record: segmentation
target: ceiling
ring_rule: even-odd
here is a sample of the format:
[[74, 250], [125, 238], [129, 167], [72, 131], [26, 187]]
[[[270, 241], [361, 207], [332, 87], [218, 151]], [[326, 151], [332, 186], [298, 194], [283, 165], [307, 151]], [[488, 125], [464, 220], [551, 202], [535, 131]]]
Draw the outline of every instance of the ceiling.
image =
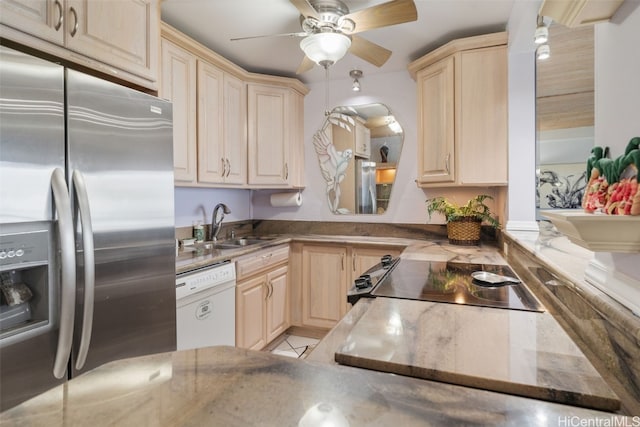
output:
[[[286, 37], [269, 37], [231, 42], [231, 38], [288, 33], [300, 31], [299, 11], [287, 0], [162, 0], [162, 19], [166, 22], [248, 71], [300, 78], [305, 84], [325, 80], [325, 71], [317, 65], [309, 72], [296, 76], [295, 72], [304, 56], [299, 47], [300, 38]], [[505, 30], [513, 4], [515, 0], [415, 0], [418, 13], [418, 21], [362, 32], [360, 36], [393, 51], [391, 58], [380, 69], [349, 53], [329, 69], [329, 79], [348, 78], [348, 72], [355, 68], [362, 69], [365, 80], [367, 75], [405, 70], [410, 62], [452, 39]], [[386, 0], [344, 0], [351, 12], [386, 2]]]

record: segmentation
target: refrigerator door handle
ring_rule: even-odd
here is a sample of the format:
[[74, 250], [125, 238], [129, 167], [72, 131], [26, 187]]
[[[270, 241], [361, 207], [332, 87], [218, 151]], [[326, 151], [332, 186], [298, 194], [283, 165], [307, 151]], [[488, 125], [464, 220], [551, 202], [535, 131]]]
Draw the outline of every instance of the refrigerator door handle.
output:
[[78, 170], [74, 170], [72, 178], [76, 197], [82, 232], [84, 269], [84, 304], [83, 319], [81, 337], [75, 368], [79, 370], [84, 366], [88, 352], [92, 333], [93, 318], [95, 291], [95, 252], [91, 217], [85, 181], [83, 176]]
[[60, 168], [56, 168], [53, 172], [51, 179], [51, 185], [55, 207], [58, 218], [58, 233], [61, 256], [61, 286], [60, 309], [60, 318], [58, 342], [53, 370], [54, 377], [60, 379], [65, 375], [72, 345], [75, 310], [76, 277], [74, 231], [70, 200], [66, 184], [64, 171]]

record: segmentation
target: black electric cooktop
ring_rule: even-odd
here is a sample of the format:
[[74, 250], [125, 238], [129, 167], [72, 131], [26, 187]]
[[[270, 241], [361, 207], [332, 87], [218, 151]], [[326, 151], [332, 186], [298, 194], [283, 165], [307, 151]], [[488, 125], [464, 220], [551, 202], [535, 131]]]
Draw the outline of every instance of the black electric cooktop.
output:
[[371, 286], [364, 287], [361, 281], [359, 288], [355, 284], [349, 292], [348, 301], [354, 303], [361, 297], [383, 297], [451, 303], [531, 311], [545, 311], [539, 302], [522, 283], [510, 283], [490, 284], [473, 279], [470, 274], [478, 270], [518, 278], [508, 265], [502, 265], [425, 261], [398, 259], [391, 266], [379, 264], [366, 272], [371, 278]]

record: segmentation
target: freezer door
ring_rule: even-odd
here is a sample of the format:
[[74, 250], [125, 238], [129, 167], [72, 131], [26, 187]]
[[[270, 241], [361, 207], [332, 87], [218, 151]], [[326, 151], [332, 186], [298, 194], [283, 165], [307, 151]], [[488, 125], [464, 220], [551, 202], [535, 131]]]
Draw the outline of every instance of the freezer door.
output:
[[[74, 374], [113, 360], [145, 354], [175, 350], [176, 344], [174, 188], [172, 146], [172, 105], [157, 98], [67, 69], [67, 93], [68, 111], [67, 126], [69, 175], [76, 174], [83, 178], [91, 221], [95, 267], [95, 292], [90, 341], [85, 366], [79, 370], [74, 361]], [[77, 355], [83, 329], [89, 325], [83, 312], [85, 292], [83, 234], [79, 223], [76, 231], [78, 287], [74, 347], [73, 353]], [[75, 212], [82, 194], [72, 183], [71, 190]]]
[[0, 224], [33, 221], [52, 221], [52, 211], [50, 181], [54, 168], [64, 168], [64, 76], [62, 67], [5, 47], [0, 45]]
[[[55, 264], [56, 226], [52, 201], [51, 179], [54, 168], [64, 168], [64, 75], [62, 67], [0, 45], [0, 242], [2, 281], [25, 284], [33, 295], [23, 306], [21, 322], [13, 325], [14, 319], [8, 313], [18, 310], [18, 305], [10, 306], [6, 297], [0, 301], [0, 351], [0, 412], [38, 394], [62, 382], [54, 377], [53, 370], [58, 334], [57, 312], [58, 308], [58, 270]], [[21, 255], [9, 256], [19, 251]]]

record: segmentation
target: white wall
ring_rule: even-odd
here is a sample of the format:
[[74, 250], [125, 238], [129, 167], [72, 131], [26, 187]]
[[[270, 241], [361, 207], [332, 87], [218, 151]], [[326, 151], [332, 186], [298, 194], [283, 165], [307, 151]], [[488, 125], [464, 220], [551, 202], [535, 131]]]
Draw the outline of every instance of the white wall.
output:
[[221, 202], [226, 204], [232, 212], [225, 216], [225, 221], [239, 221], [252, 219], [251, 195], [249, 190], [238, 190], [195, 188], [187, 188], [175, 187], [175, 226], [179, 227], [192, 226], [194, 221], [200, 221], [210, 224], [214, 206]]
[[[595, 29], [595, 145], [610, 147], [611, 158], [615, 158], [624, 153], [624, 149], [632, 137], [640, 136], [640, 0], [627, 0], [620, 8], [610, 23], [596, 24]], [[640, 260], [640, 254], [616, 254], [596, 254], [597, 259], [612, 270], [623, 274], [635, 282], [636, 290], [640, 283], [640, 271], [638, 267]], [[636, 306], [640, 301], [635, 301]]]
[[627, 0], [620, 8], [611, 22], [595, 25], [595, 145], [610, 147], [611, 157], [615, 158], [624, 153], [624, 149], [632, 137], [640, 136], [640, 0]]
[[515, 1], [508, 24], [509, 40], [509, 130], [509, 157], [508, 220], [507, 229], [514, 230], [537, 230], [535, 198], [535, 178], [536, 150], [535, 146], [536, 132], [535, 109], [535, 46], [533, 38], [540, 1]]
[[[356, 93], [351, 90], [352, 80], [348, 78], [329, 80], [328, 106], [326, 102], [326, 81], [309, 85], [310, 92], [305, 99], [305, 128], [304, 135], [305, 157], [305, 179], [306, 187], [303, 193], [303, 205], [299, 208], [271, 208], [268, 202], [269, 192], [254, 192], [253, 202], [255, 218], [266, 219], [286, 219], [324, 221], [356, 221], [410, 223], [426, 223], [426, 211], [424, 206], [425, 194], [414, 183], [416, 172], [415, 154], [417, 153], [416, 138], [416, 85], [407, 71], [369, 76], [365, 75], [361, 80], [362, 92]], [[390, 209], [383, 215], [369, 215], [365, 216], [343, 215], [336, 216], [330, 212], [326, 196], [326, 183], [322, 176], [315, 151], [312, 142], [314, 133], [322, 127], [325, 119], [324, 110], [343, 105], [360, 105], [377, 102], [387, 105], [404, 129], [405, 138], [399, 163], [396, 181], [392, 191]]]

